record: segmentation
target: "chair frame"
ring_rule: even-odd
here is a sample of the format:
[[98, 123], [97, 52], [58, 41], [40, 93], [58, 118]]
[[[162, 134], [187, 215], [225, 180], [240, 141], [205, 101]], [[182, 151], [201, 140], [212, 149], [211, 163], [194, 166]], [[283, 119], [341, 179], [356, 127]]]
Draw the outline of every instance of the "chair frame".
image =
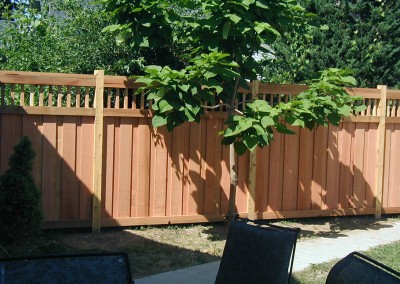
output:
[[292, 277], [293, 266], [297, 241], [300, 230], [300, 228], [295, 228], [279, 226], [279, 225], [272, 224], [268, 221], [264, 220], [254, 220], [246, 218], [239, 217], [239, 216], [240, 215], [236, 214], [233, 222], [243, 222], [251, 226], [259, 227], [261, 229], [275, 229], [281, 231], [289, 231], [293, 233], [294, 233], [295, 240], [291, 249], [291, 255], [289, 260], [289, 264], [287, 276], [287, 283], [290, 284]]
[[129, 262], [129, 258], [126, 253], [118, 252], [108, 252], [106, 253], [93, 253], [71, 254], [61, 254], [55, 255], [57, 254], [38, 256], [27, 256], [3, 258], [0, 259], [0, 263], [9, 263], [15, 261], [19, 262], [20, 261], [33, 261], [38, 260], [38, 261], [42, 260], [46, 261], [46, 260], [50, 261], [56, 259], [73, 259], [89, 257], [91, 258], [96, 257], [120, 256], [126, 260], [125, 272], [126, 274], [127, 283], [134, 283], [131, 272]]
[[330, 279], [330, 276], [335, 273], [340, 273], [342, 267], [341, 262], [342, 261], [346, 259], [358, 259], [363, 262], [366, 263], [367, 266], [371, 266], [381, 270], [384, 272], [389, 274], [396, 278], [398, 278], [400, 284], [400, 272], [399, 272], [384, 264], [370, 257], [356, 251], [352, 252], [335, 264], [330, 271], [327, 277], [327, 284]]
[[294, 227], [296, 228], [285, 227], [273, 224], [267, 221], [263, 220], [253, 220], [246, 218], [241, 218], [237, 215], [236, 214], [235, 219], [235, 220], [239, 220], [238, 219], [258, 225], [267, 226], [278, 229], [282, 230], [286, 230], [295, 232], [296, 237], [296, 241], [293, 246], [292, 249], [290, 262], [288, 274], [288, 282], [286, 283], [290, 284], [292, 276], [293, 265], [294, 261], [295, 253], [297, 242], [298, 236], [301, 230], [300, 228]]

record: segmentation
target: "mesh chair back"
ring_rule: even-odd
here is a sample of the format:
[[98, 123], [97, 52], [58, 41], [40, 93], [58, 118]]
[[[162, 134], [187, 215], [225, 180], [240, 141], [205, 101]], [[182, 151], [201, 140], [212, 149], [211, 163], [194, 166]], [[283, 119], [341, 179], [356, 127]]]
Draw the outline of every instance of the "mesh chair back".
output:
[[265, 223], [258, 221], [252, 221], [240, 219], [231, 224], [228, 234], [224, 250], [216, 280], [216, 283], [227, 283], [231, 284], [240, 283], [278, 283], [280, 284], [290, 282], [291, 275], [291, 271], [297, 238], [299, 229], [286, 228]]
[[383, 283], [388, 284], [400, 284], [400, 273], [358, 252], [353, 252], [338, 262], [330, 271], [327, 278], [326, 283], [329, 284], [349, 283], [354, 284], [360, 283], [367, 284]]
[[48, 284], [57, 283], [132, 283], [132, 280], [128, 258], [126, 254], [87, 254], [85, 255], [70, 255], [20, 258], [9, 258], [0, 260], [0, 283], [44, 283]]

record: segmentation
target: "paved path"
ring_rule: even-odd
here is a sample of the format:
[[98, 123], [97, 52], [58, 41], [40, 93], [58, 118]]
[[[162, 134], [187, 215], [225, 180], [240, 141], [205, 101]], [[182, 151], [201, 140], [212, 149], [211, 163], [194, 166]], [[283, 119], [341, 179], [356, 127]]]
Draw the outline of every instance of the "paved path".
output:
[[[296, 250], [293, 271], [299, 271], [304, 269], [311, 264], [315, 264], [325, 262], [333, 259], [342, 258], [353, 251], [363, 251], [375, 246], [389, 243], [400, 240], [400, 222], [383, 224], [380, 229], [354, 230], [343, 233], [337, 237], [322, 237], [298, 242]], [[136, 279], [134, 284], [205, 284], [214, 283], [219, 265], [219, 261], [214, 262], [178, 270]]]

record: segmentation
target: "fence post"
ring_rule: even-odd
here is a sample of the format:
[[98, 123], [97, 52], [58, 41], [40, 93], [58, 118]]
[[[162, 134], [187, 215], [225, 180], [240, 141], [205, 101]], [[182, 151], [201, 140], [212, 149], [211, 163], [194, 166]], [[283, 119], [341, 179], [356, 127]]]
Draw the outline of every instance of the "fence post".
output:
[[384, 188], [384, 163], [385, 155], [386, 119], [387, 90], [387, 86], [383, 85], [379, 85], [376, 89], [380, 89], [381, 96], [380, 101], [378, 107], [378, 112], [380, 117], [378, 129], [377, 153], [376, 174], [376, 185], [375, 216], [377, 218], [381, 218], [382, 212], [383, 186]]
[[104, 70], [95, 70], [96, 81], [94, 106], [95, 108], [95, 118], [94, 141], [94, 160], [93, 183], [93, 200], [92, 223], [92, 233], [100, 233], [101, 208], [102, 182], [103, 154], [103, 136], [104, 114], [104, 106], [103, 102], [104, 98]]
[[[248, 218], [253, 220], [256, 219], [256, 209], [255, 207], [256, 197], [256, 153], [257, 149], [256, 148], [254, 152], [250, 152], [250, 156], [249, 160], [250, 164], [249, 171], [249, 182], [248, 193], [247, 204]], [[258, 98], [259, 90], [259, 82], [259, 80], [252, 81], [252, 88], [251, 86], [252, 94], [252, 101], [256, 100]]]

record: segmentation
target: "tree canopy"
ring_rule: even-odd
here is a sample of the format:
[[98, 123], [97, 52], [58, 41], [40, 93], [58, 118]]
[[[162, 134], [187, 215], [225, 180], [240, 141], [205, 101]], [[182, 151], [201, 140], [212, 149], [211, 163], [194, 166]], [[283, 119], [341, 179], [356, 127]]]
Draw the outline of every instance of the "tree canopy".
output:
[[297, 34], [292, 32], [279, 39], [272, 47], [275, 51], [274, 59], [268, 58], [265, 62], [265, 70], [264, 77], [268, 80], [279, 82], [303, 82], [311, 79], [318, 71], [333, 67], [349, 70], [358, 80], [358, 85], [362, 87], [375, 87], [381, 83], [393, 87], [399, 87], [400, 83], [400, 21], [400, 2], [389, 0], [373, 0], [369, 1], [357, 0], [304, 0], [304, 6], [308, 11], [316, 14], [315, 22], [316, 27], [310, 29], [310, 33], [306, 36]]

